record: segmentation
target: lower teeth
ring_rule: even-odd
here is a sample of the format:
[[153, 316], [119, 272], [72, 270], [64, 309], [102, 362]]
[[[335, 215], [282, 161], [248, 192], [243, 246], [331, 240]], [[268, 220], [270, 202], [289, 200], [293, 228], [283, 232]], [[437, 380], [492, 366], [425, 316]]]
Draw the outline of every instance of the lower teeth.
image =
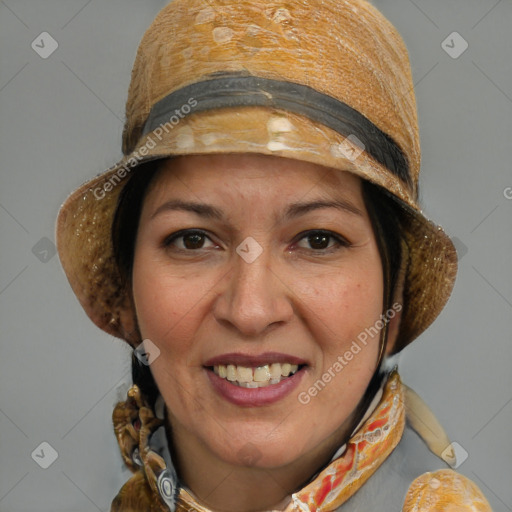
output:
[[[270, 385], [274, 385], [279, 383], [283, 380], [289, 377], [281, 377], [276, 379], [270, 379], [269, 381], [261, 382], [249, 382], [227, 381], [234, 385], [245, 388], [253, 388], [251, 389], [266, 387]], [[295, 374], [290, 374], [289, 376], [290, 378]]]

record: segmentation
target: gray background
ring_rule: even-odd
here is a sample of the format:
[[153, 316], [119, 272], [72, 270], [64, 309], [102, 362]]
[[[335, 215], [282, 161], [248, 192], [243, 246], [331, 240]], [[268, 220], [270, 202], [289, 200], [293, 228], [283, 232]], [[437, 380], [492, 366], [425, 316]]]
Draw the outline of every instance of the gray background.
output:
[[[0, 145], [1, 163], [0, 216], [1, 254], [0, 281], [1, 348], [0, 367], [0, 512], [41, 511], [105, 511], [130, 472], [124, 470], [111, 425], [112, 408], [129, 385], [129, 352], [123, 343], [99, 331], [86, 317], [70, 289], [54, 251], [54, 225], [58, 207], [75, 187], [119, 160], [124, 109], [131, 68], [140, 37], [166, 1], [151, 0], [1, 0], [0, 5]], [[401, 355], [400, 369], [403, 380], [421, 394], [442, 422], [451, 439], [459, 443], [469, 456], [457, 470], [476, 481], [497, 512], [512, 511], [512, 444], [509, 433], [512, 422], [511, 334], [512, 282], [511, 258], [512, 180], [510, 157], [512, 126], [512, 3], [508, 0], [374, 0], [374, 4], [392, 21], [405, 39], [410, 52], [418, 102], [422, 151], [421, 199], [426, 214], [441, 224], [455, 240], [461, 255], [459, 276], [451, 300], [435, 324]], [[30, 45], [45, 30], [59, 43], [56, 51], [44, 60]], [[441, 44], [455, 30], [470, 44], [464, 54], [452, 59]], [[58, 452], [58, 457], [48, 469], [42, 469], [31, 455], [45, 441]], [[462, 41], [450, 38], [447, 43], [456, 52]], [[39, 459], [49, 461], [48, 448]]]

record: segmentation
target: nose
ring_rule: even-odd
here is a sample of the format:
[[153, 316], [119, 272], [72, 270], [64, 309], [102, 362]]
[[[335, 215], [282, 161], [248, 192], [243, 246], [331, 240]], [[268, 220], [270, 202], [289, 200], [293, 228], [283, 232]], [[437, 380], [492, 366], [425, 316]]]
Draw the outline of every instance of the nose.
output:
[[255, 260], [249, 263], [237, 254], [233, 256], [234, 262], [231, 270], [222, 284], [222, 289], [215, 302], [214, 309], [214, 315], [218, 322], [232, 329], [236, 329], [239, 335], [252, 338], [264, 336], [269, 331], [279, 324], [284, 324], [291, 320], [293, 313], [293, 308], [290, 300], [291, 294], [289, 287], [281, 276], [277, 275], [271, 261], [272, 257], [267, 251], [263, 251]]

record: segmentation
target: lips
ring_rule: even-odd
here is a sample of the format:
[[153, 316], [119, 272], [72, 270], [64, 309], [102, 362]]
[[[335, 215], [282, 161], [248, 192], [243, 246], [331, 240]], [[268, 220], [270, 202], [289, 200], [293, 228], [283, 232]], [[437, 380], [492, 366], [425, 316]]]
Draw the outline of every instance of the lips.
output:
[[307, 362], [300, 358], [287, 354], [270, 352], [256, 355], [252, 355], [237, 353], [224, 354], [207, 360], [204, 365], [210, 381], [217, 392], [229, 401], [241, 406], [255, 406], [269, 404], [284, 398], [298, 383], [302, 378]]

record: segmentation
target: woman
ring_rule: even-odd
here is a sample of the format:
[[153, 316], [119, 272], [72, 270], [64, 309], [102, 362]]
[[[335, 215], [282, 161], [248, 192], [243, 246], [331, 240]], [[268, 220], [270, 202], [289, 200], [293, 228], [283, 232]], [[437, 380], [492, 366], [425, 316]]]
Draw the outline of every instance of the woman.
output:
[[235, 511], [284, 510], [407, 510], [491, 510], [476, 484], [448, 469], [405, 427], [405, 401], [410, 421], [434, 453], [451, 462], [450, 444], [440, 426], [413, 393], [402, 384], [391, 358], [432, 324], [449, 297], [456, 274], [456, 253], [447, 235], [423, 216], [416, 202], [420, 152], [414, 93], [406, 47], [392, 25], [365, 0], [265, 3], [175, 0], [161, 11], [142, 39], [133, 70], [123, 140], [124, 160], [80, 188], [63, 204], [58, 221], [58, 247], [63, 267], [86, 312], [100, 328], [127, 341], [134, 349], [132, 364], [134, 385], [113, 413], [114, 426], [124, 459], [134, 474], [113, 500], [112, 511], [216, 510]]

